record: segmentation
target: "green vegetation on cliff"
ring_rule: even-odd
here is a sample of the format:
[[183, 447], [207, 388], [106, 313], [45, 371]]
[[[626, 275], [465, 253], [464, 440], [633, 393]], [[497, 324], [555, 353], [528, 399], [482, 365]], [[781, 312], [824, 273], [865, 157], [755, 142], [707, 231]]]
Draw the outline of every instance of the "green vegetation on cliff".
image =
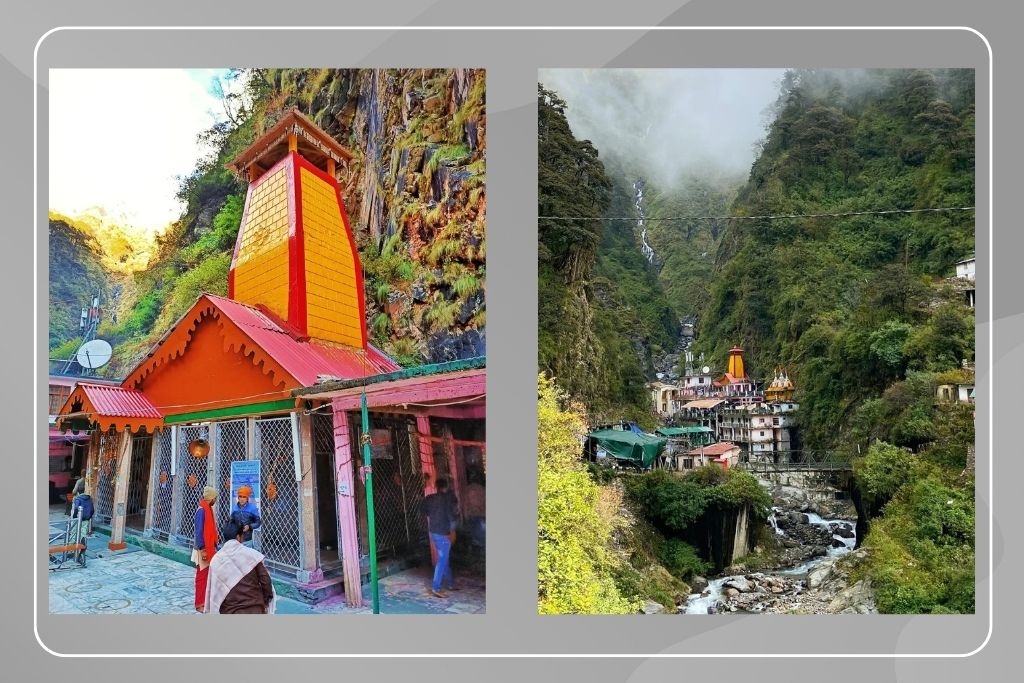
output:
[[974, 253], [975, 216], [972, 210], [926, 211], [974, 206], [974, 130], [973, 71], [874, 71], [848, 83], [844, 72], [801, 70], [787, 72], [767, 139], [732, 209], [733, 218], [723, 235], [708, 303], [700, 318], [698, 348], [723, 364], [731, 345], [743, 346], [751, 376], [764, 379], [776, 365], [785, 365], [799, 390], [804, 443], [816, 448], [829, 448], [841, 440], [840, 429], [860, 402], [877, 395], [909, 369], [943, 371], [974, 357], [973, 312], [945, 282], [955, 262]]
[[654, 424], [646, 383], [652, 345], [672, 346], [677, 320], [641, 254], [630, 222], [600, 220], [609, 215], [627, 215], [633, 202], [628, 186], [610, 181], [592, 143], [574, 137], [565, 116], [565, 101], [539, 84], [538, 255], [538, 359], [540, 370], [558, 379], [560, 387], [585, 406], [594, 422], [632, 419], [652, 428]]
[[[223, 95], [227, 119], [200, 135], [214, 151], [196, 162], [194, 172], [181, 179], [178, 197], [186, 207], [182, 217], [158, 238], [154, 253], [141, 270], [117, 277], [117, 300], [104, 298], [105, 315], [98, 334], [114, 344], [114, 358], [104, 370], [112, 377], [123, 377], [194, 302], [200, 292], [226, 295], [227, 275], [245, 203], [246, 184], [233, 176], [224, 165], [273, 125], [282, 113], [295, 106], [353, 153], [353, 159], [339, 170], [341, 190], [364, 266], [368, 327], [373, 342], [405, 365], [434, 362], [483, 352], [486, 243], [484, 224], [486, 202], [484, 161], [486, 146], [485, 81], [482, 69], [250, 69], [231, 72], [236, 85]], [[62, 303], [51, 293], [51, 349], [74, 345]], [[51, 264], [88, 257], [84, 243], [51, 239]], [[108, 261], [115, 246], [125, 262], [136, 257], [108, 238], [100, 248], [100, 262]], [[115, 276], [107, 263], [106, 289]], [[57, 289], [51, 265], [51, 292]]]
[[612, 529], [611, 521], [599, 513], [599, 490], [578, 457], [579, 440], [585, 431], [585, 424], [579, 412], [566, 404], [566, 397], [552, 381], [541, 375], [538, 379], [538, 611], [543, 614], [621, 614], [635, 612], [637, 606], [621, 596], [612, 579], [618, 563], [605, 546]]

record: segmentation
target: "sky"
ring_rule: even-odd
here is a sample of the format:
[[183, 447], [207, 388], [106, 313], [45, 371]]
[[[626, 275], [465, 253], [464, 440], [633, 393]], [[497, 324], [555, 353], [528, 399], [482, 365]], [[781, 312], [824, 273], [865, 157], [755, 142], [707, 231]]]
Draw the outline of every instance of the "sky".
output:
[[715, 165], [722, 172], [747, 174], [755, 157], [755, 143], [766, 136], [767, 111], [777, 98], [783, 69], [541, 69], [539, 82], [567, 102], [566, 115], [576, 139], [591, 139], [601, 155], [616, 153], [627, 158], [648, 161], [653, 178], [661, 183], [672, 183], [684, 171]]
[[52, 69], [49, 74], [49, 209], [73, 218], [84, 213], [97, 213], [95, 207], [114, 217], [124, 217], [129, 226], [157, 233], [179, 217], [184, 207], [174, 198], [178, 188], [177, 176], [189, 175], [204, 152], [197, 144], [197, 135], [225, 117], [220, 100], [211, 93], [211, 80], [226, 70], [202, 69]]

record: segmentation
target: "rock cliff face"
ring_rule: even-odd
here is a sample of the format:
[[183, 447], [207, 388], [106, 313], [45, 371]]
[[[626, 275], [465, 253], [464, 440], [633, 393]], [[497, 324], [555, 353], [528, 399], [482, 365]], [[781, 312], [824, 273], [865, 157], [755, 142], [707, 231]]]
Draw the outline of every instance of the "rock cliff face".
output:
[[757, 531], [750, 523], [751, 513], [749, 505], [736, 509], [709, 511], [683, 534], [685, 540], [700, 550], [703, 556], [708, 557], [715, 569], [720, 571], [738, 558], [748, 554], [753, 549]]
[[475, 69], [394, 69], [390, 70], [345, 70], [306, 74], [303, 88], [313, 120], [355, 154], [341, 174], [342, 191], [364, 262], [369, 330], [372, 337], [394, 354], [432, 363], [485, 354], [485, 311], [484, 300], [486, 248], [485, 231], [486, 196], [485, 189], [486, 126], [484, 70]]
[[[245, 199], [245, 185], [223, 167], [294, 106], [354, 154], [336, 173], [363, 267], [368, 331], [371, 341], [405, 366], [485, 355], [486, 209], [486, 143], [485, 72], [480, 69], [254, 69], [235, 72], [232, 77], [240, 92], [224, 99], [229, 119], [201, 135], [217, 151], [208, 159], [197, 159], [194, 173], [183, 180], [179, 196], [188, 208], [160, 239], [154, 258], [116, 283], [109, 260], [116, 257], [119, 264], [135, 256], [110, 240], [92, 246], [59, 239], [57, 260], [51, 246], [51, 265], [62, 258], [72, 263], [86, 257], [101, 263], [102, 270], [81, 297], [72, 291], [50, 305], [59, 324], [51, 329], [51, 349], [75, 336], [78, 310], [99, 291], [105, 292], [100, 305], [107, 311], [101, 332], [115, 347], [115, 359], [106, 367], [113, 375], [127, 373], [202, 291], [225, 294], [228, 268]], [[51, 234], [60, 233], [63, 223], [51, 221]], [[125, 291], [119, 305], [112, 290]], [[99, 255], [84, 253], [98, 247]]]

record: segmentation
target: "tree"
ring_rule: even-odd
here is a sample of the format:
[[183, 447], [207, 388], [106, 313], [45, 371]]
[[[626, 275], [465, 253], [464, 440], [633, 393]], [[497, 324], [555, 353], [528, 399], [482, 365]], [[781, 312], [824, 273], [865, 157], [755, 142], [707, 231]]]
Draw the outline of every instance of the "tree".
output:
[[584, 422], [578, 410], [562, 407], [566, 397], [552, 380], [540, 375], [538, 379], [538, 612], [548, 614], [622, 614], [635, 612], [637, 606], [620, 596], [612, 578], [615, 564], [605, 549], [611, 530], [609, 524], [600, 517], [596, 507], [598, 490], [580, 459]]

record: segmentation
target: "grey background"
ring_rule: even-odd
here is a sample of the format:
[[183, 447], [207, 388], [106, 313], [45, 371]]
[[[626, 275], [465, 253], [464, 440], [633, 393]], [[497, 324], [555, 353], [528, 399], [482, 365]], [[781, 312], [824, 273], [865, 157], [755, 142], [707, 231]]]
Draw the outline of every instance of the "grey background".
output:
[[[44, 352], [46, 275], [45, 240], [46, 179], [45, 90], [40, 98], [39, 199], [32, 207], [33, 50], [43, 33], [57, 26], [117, 25], [474, 26], [632, 25], [781, 26], [972, 26], [992, 44], [995, 79], [995, 198], [1012, 196], [1013, 165], [1020, 156], [1020, 93], [1009, 81], [1020, 58], [1014, 20], [999, 16], [994, 2], [974, 2], [969, 9], [952, 2], [689, 2], [674, 1], [615, 7], [588, 6], [584, 14], [549, 3], [518, 2], [484, 9], [482, 3], [414, 2], [376, 7], [309, 2], [297, 7], [248, 2], [245, 11], [183, 2], [173, 8], [114, 1], [101, 8], [56, 1], [21, 11], [23, 20], [0, 27], [7, 160], [2, 169], [6, 248], [0, 251], [12, 322], [34, 320], [38, 349], [21, 325], [11, 324], [4, 342], [13, 389], [4, 399], [9, 430], [4, 488], [10, 547], [4, 569], [5, 670], [19, 680], [28, 676], [174, 680], [206, 670], [228, 676], [235, 666], [229, 659], [61, 659], [45, 652], [32, 630], [36, 618], [42, 642], [55, 652], [100, 654], [315, 654], [326, 657], [249, 661], [242, 676], [401, 675], [434, 680], [477, 680], [482, 673], [508, 680], [586, 676], [593, 681], [651, 680], [710, 671], [768, 679], [812, 675], [836, 679], [921, 680], [925, 675], [942, 679], [985, 670], [1001, 681], [997, 666], [1010, 663], [1011, 621], [1019, 619], [1020, 599], [1009, 586], [1010, 568], [1020, 562], [1019, 547], [1006, 543], [997, 517], [990, 568], [987, 502], [994, 499], [1007, 520], [1020, 467], [1012, 441], [1013, 391], [1021, 374], [1023, 323], [1015, 256], [1022, 251], [1007, 201], [998, 202], [993, 242], [989, 242], [988, 55], [984, 40], [969, 31], [582, 30], [576, 31], [275, 31], [259, 36], [249, 31], [59, 31], [42, 41], [41, 66], [477, 66], [487, 68], [489, 131], [489, 440], [491, 457], [488, 614], [479, 616], [397, 617], [280, 616], [229, 631], [196, 615], [149, 617], [58, 616], [46, 613], [45, 571], [35, 559], [44, 505], [32, 458], [44, 441], [35, 417], [45, 410], [45, 364], [23, 360]], [[984, 398], [978, 408], [978, 615], [950, 617], [853, 616], [696, 619], [681, 617], [540, 617], [535, 614], [535, 475], [533, 446], [513, 437], [535, 427], [536, 196], [535, 87], [538, 67], [911, 66], [974, 66], [978, 71], [978, 385]], [[425, 654], [633, 654], [632, 658], [491, 659], [329, 658], [333, 654]], [[985, 648], [971, 657], [918, 658], [913, 654], [960, 655], [979, 648], [988, 634], [990, 575], [996, 587], [995, 627]], [[811, 658], [759, 658], [758, 654], [888, 654], [826, 662]], [[988, 454], [1000, 452], [991, 497]], [[26, 279], [34, 279], [39, 304], [27, 295]], [[39, 259], [33, 265], [33, 236], [38, 236]], [[992, 358], [996, 380], [984, 369]], [[995, 421], [992, 443], [985, 425]], [[996, 411], [988, 411], [990, 386]]]

